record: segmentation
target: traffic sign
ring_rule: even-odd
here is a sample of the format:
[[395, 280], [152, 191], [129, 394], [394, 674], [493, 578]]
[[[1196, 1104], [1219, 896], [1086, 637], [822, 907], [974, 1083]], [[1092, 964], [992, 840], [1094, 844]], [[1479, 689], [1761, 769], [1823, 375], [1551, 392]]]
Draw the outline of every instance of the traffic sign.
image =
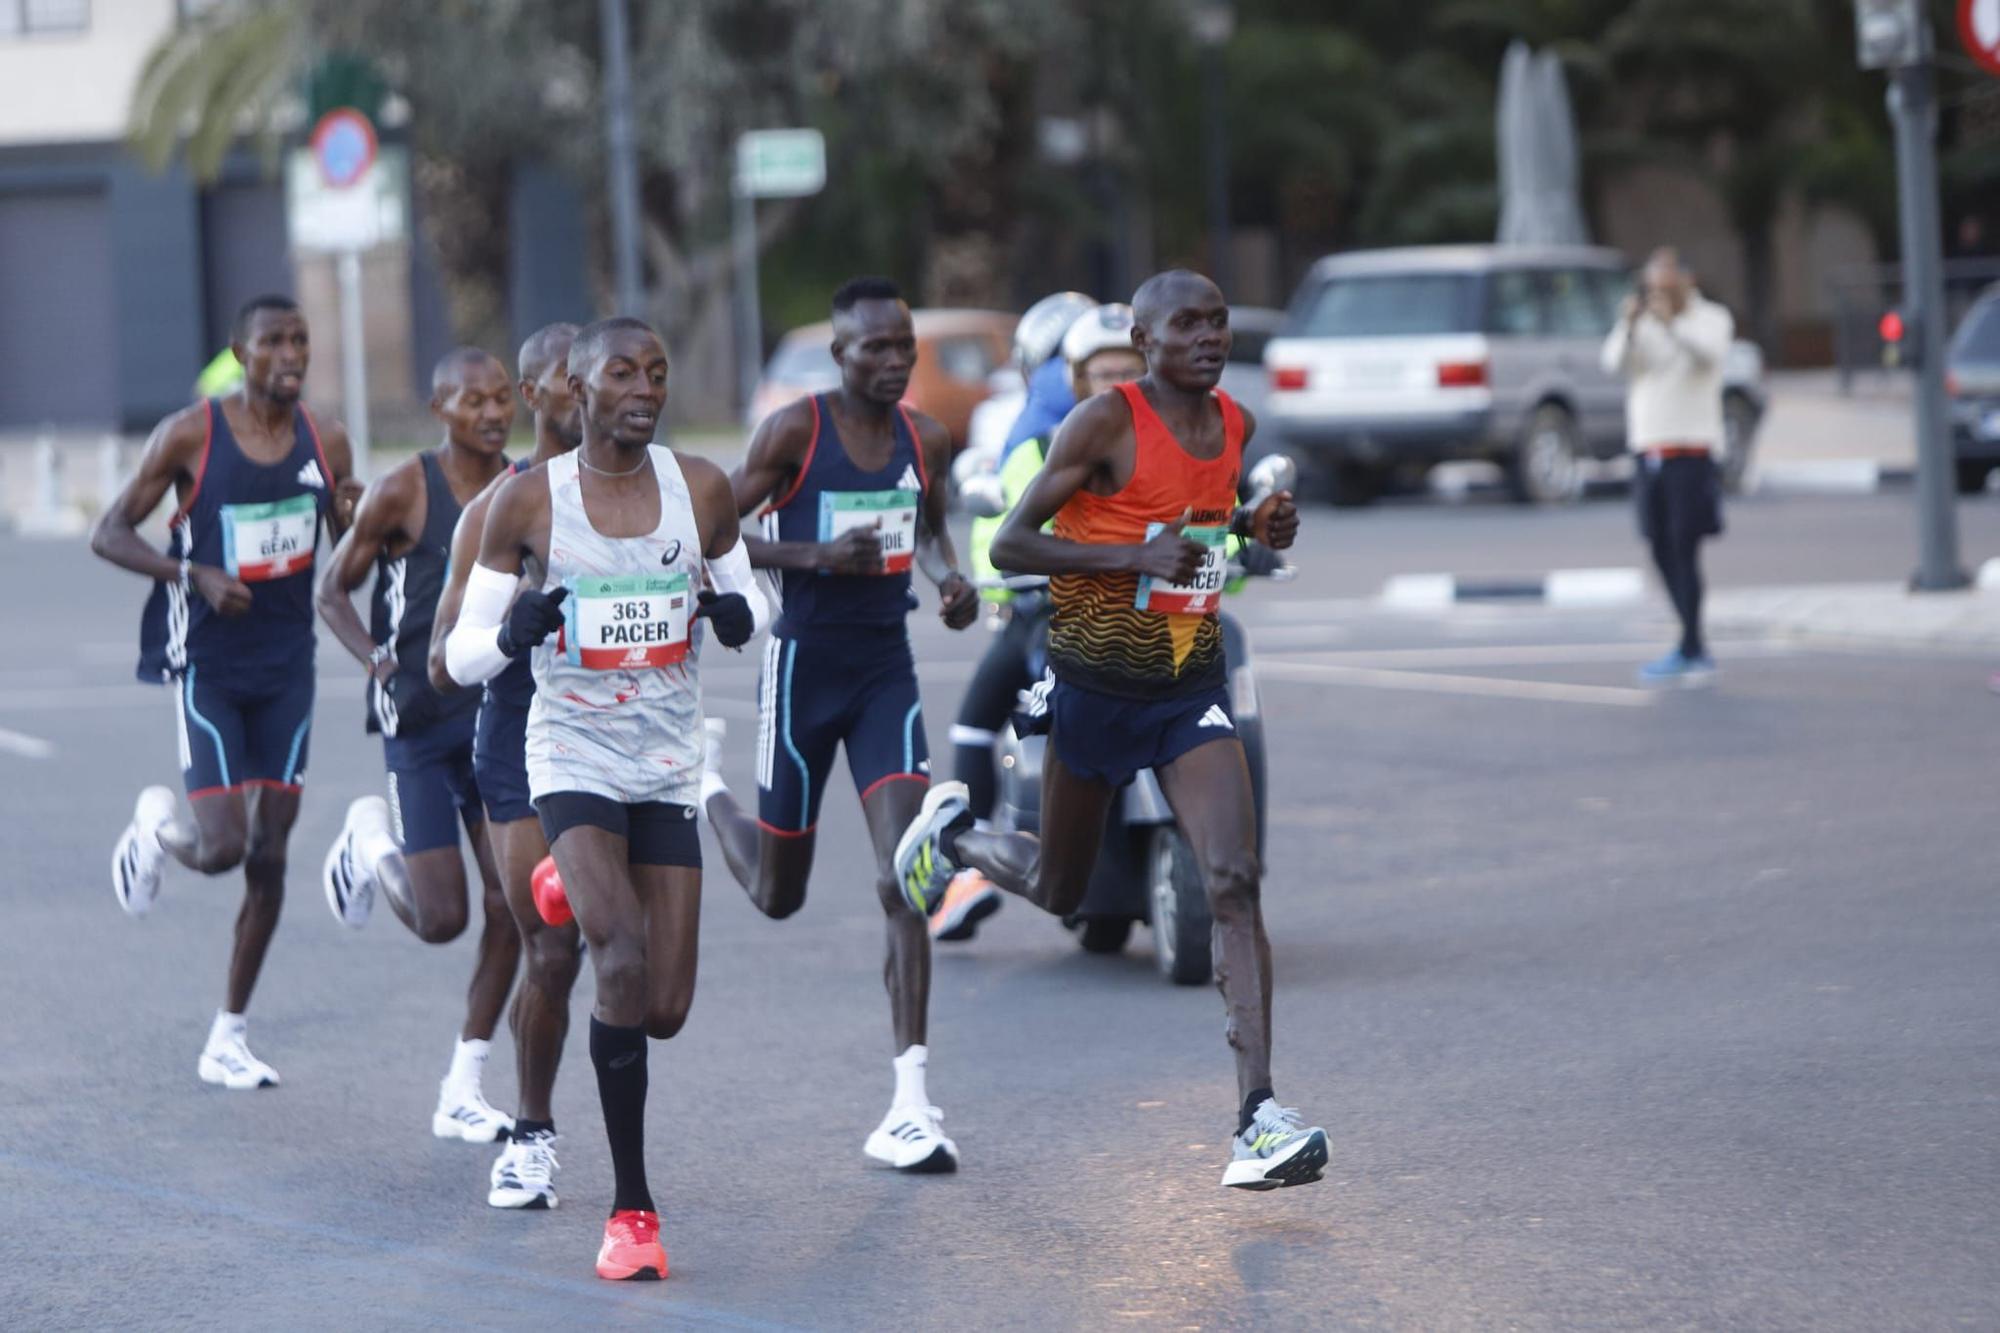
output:
[[371, 168], [377, 156], [378, 142], [373, 126], [364, 114], [352, 108], [336, 108], [320, 118], [310, 137], [310, 149], [323, 181], [331, 189], [345, 189], [357, 185]]
[[367, 249], [400, 241], [406, 235], [409, 191], [407, 149], [394, 145], [380, 150], [379, 158], [350, 185], [339, 187], [328, 184], [319, 155], [309, 149], [295, 150], [286, 165], [288, 239], [296, 251], [328, 253]]
[[1966, 50], [1979, 65], [1991, 74], [2000, 75], [2000, 0], [1958, 0], [1958, 26], [1962, 42]]
[[814, 129], [757, 130], [745, 133], [737, 141], [736, 191], [748, 198], [796, 197], [816, 194], [824, 187], [826, 176], [825, 146], [822, 134]]

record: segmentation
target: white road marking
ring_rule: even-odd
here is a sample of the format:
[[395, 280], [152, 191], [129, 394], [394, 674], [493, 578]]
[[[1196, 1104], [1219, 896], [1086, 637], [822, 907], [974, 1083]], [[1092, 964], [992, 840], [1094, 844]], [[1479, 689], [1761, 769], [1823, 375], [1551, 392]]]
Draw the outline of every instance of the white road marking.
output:
[[[1502, 666], [1520, 666], [1631, 661], [1635, 666], [1659, 654], [1657, 641], [1625, 643], [1576, 643], [1466, 646], [1371, 650], [1338, 650], [1286, 653], [1281, 660], [1323, 665], [1407, 668]], [[1792, 656], [1799, 650], [1792, 644], [1762, 640], [1713, 642], [1714, 654], [1724, 662], [1746, 658]], [[1272, 658], [1259, 658], [1259, 669]]]
[[45, 759], [53, 755], [55, 747], [51, 743], [29, 735], [0, 727], [0, 750], [32, 759]]
[[1300, 662], [1264, 660], [1256, 666], [1260, 678], [1428, 693], [1621, 707], [1646, 707], [1656, 703], [1657, 694], [1643, 689], [1592, 686]]

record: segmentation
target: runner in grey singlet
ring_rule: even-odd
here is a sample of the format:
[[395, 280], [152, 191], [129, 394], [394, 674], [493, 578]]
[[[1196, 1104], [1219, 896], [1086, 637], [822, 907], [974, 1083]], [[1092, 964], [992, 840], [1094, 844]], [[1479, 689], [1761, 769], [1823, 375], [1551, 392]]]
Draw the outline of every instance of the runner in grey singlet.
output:
[[[545, 590], [568, 586], [565, 629], [533, 650], [531, 661], [536, 689], [527, 725], [526, 756], [531, 793], [535, 799], [557, 792], [585, 792], [628, 804], [650, 800], [693, 805], [699, 796], [703, 726], [697, 661], [703, 625], [691, 617], [703, 574], [702, 543], [687, 486], [671, 450], [652, 445], [648, 450], [661, 493], [660, 523], [648, 536], [609, 538], [593, 529], [584, 511], [577, 451], [557, 456], [545, 464], [552, 503]], [[680, 658], [657, 666], [647, 659]]]

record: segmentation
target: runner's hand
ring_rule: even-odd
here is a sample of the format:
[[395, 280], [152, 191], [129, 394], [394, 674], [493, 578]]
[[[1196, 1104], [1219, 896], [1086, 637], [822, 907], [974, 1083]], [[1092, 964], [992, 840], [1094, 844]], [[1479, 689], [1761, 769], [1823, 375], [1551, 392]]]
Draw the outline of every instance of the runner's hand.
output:
[[1289, 549], [1295, 540], [1299, 526], [1299, 514], [1291, 492], [1279, 491], [1265, 498], [1251, 515], [1251, 534], [1254, 540], [1275, 550]]
[[969, 580], [959, 571], [951, 571], [938, 586], [940, 601], [939, 614], [946, 626], [954, 630], [961, 630], [971, 625], [977, 616], [979, 599], [977, 591]]
[[253, 594], [246, 584], [232, 577], [220, 567], [194, 564], [189, 571], [189, 579], [193, 586], [216, 612], [226, 617], [242, 615], [250, 609]]
[[725, 648], [739, 648], [751, 638], [755, 631], [754, 615], [744, 594], [733, 592], [721, 594], [705, 588], [697, 594], [696, 618], [708, 618], [714, 628], [717, 639]]
[[[393, 676], [385, 680], [378, 680], [377, 716], [385, 721], [384, 729], [393, 735], [401, 735], [429, 724], [439, 713], [439, 698], [426, 683], [411, 677]], [[385, 697], [389, 707], [382, 706]]]
[[828, 573], [846, 575], [878, 575], [884, 572], [878, 520], [873, 527], [849, 529], [833, 542], [821, 544], [819, 567]]
[[1161, 531], [1137, 548], [1135, 572], [1170, 583], [1185, 584], [1191, 581], [1200, 567], [1205, 555], [1205, 547], [1181, 535], [1193, 511], [1188, 509], [1175, 521], [1162, 527]]
[[513, 604], [497, 638], [497, 646], [506, 657], [513, 658], [538, 645], [564, 622], [560, 606], [569, 589], [559, 585], [552, 594], [538, 589], [522, 593]]
[[377, 683], [386, 685], [396, 674], [399, 669], [398, 659], [391, 653], [372, 663], [369, 669], [372, 679]]

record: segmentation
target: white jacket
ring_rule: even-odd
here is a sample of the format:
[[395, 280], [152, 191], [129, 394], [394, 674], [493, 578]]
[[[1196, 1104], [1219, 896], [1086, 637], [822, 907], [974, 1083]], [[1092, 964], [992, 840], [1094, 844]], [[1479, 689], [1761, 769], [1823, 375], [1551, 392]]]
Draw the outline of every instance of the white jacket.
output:
[[1706, 447], [1718, 457], [1726, 447], [1723, 412], [1723, 368], [1734, 334], [1733, 319], [1726, 308], [1695, 293], [1684, 311], [1669, 323], [1645, 312], [1635, 320], [1620, 319], [1603, 345], [1601, 359], [1605, 371], [1628, 378], [1627, 419], [1628, 447], [1636, 452], [1664, 446]]

